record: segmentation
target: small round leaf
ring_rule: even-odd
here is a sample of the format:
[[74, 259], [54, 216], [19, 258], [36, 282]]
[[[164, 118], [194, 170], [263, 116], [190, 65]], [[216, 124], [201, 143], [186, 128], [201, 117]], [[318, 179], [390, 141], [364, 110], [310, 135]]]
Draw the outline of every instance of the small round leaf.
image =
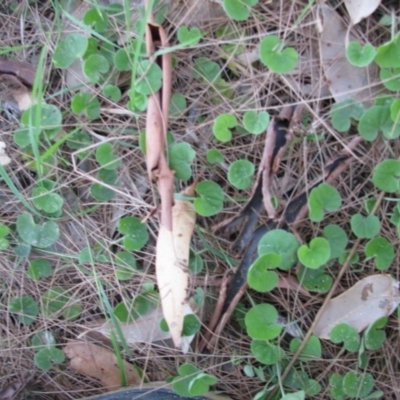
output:
[[392, 160], [388, 159], [390, 160], [385, 160], [378, 164], [375, 168], [372, 179], [375, 186], [379, 189], [385, 191], [389, 193], [394, 193], [400, 190], [400, 161], [396, 160]]
[[323, 236], [328, 240], [330, 247], [331, 253], [330, 257], [333, 259], [339, 257], [345, 250], [348, 242], [348, 238], [346, 233], [344, 229], [337, 225], [331, 224], [325, 227], [323, 231]]
[[316, 269], [323, 265], [329, 260], [330, 256], [330, 248], [329, 243], [326, 239], [318, 237], [311, 240], [309, 246], [303, 244], [298, 250], [298, 256], [303, 265], [309, 268]]
[[105, 31], [107, 28], [108, 24], [108, 20], [107, 13], [103, 12], [101, 12], [101, 10], [97, 8], [91, 8], [86, 12], [84, 16], [83, 21], [86, 25], [92, 25], [96, 31], [100, 33]]
[[82, 92], [84, 93], [79, 93], [74, 96], [71, 101], [71, 108], [73, 112], [77, 115], [81, 115], [82, 114], [86, 115], [90, 119], [95, 119], [99, 118], [100, 114], [100, 102], [97, 97], [90, 93]]
[[253, 6], [257, 4], [259, 0], [224, 0], [223, 7], [228, 16], [232, 19], [236, 21], [244, 21], [248, 19], [250, 15], [250, 11], [249, 6]]
[[380, 222], [378, 217], [374, 215], [370, 215], [365, 217], [359, 214], [354, 214], [351, 219], [351, 227], [353, 232], [358, 238], [363, 239], [371, 239], [379, 233], [380, 229]]
[[192, 174], [191, 164], [194, 159], [196, 154], [190, 144], [186, 143], [179, 143], [172, 145], [169, 149], [169, 166], [175, 173], [176, 178], [185, 181], [189, 180]]
[[227, 142], [232, 139], [232, 134], [231, 129], [237, 125], [237, 120], [235, 116], [231, 114], [220, 114], [215, 120], [212, 128], [214, 135], [219, 141], [223, 142]]
[[106, 142], [98, 146], [96, 150], [96, 159], [103, 168], [108, 169], [110, 170], [115, 169], [120, 165], [120, 161], [118, 157], [113, 154], [113, 148], [111, 144], [111, 143]]
[[139, 76], [136, 82], [134, 89], [139, 93], [147, 96], [160, 90], [162, 83], [162, 71], [159, 65], [155, 63], [148, 60], [143, 60], [138, 63], [138, 70]]
[[47, 347], [40, 350], [35, 354], [34, 358], [34, 362], [37, 367], [43, 371], [47, 371], [51, 369], [54, 364], [59, 364], [65, 361], [65, 356], [64, 352], [54, 347]]
[[123, 244], [126, 249], [130, 251], [134, 251], [141, 250], [148, 241], [149, 237], [148, 231], [146, 225], [142, 223], [140, 219], [135, 217], [125, 217], [120, 220], [118, 225], [118, 229], [121, 234], [125, 235], [123, 239]]
[[262, 40], [260, 47], [260, 58], [263, 64], [269, 68], [272, 72], [279, 73], [283, 74], [291, 72], [297, 65], [299, 56], [295, 49], [289, 47], [285, 49], [278, 36], [270, 35]]
[[309, 210], [310, 219], [315, 222], [319, 222], [323, 219], [324, 211], [334, 211], [340, 208], [341, 204], [341, 198], [339, 193], [336, 188], [328, 184], [323, 183], [312, 189], [308, 200]]
[[59, 41], [53, 55], [53, 62], [57, 68], [66, 68], [70, 66], [77, 58], [82, 57], [85, 53], [88, 46], [88, 39], [85, 35], [78, 33], [72, 33], [68, 35], [67, 34], [66, 38]]
[[333, 127], [340, 132], [345, 132], [349, 130], [353, 119], [358, 121], [361, 117], [365, 109], [363, 105], [359, 101], [354, 99], [349, 98], [336, 103], [332, 107], [330, 112], [331, 120]]
[[23, 240], [27, 243], [35, 247], [42, 248], [46, 248], [51, 246], [58, 240], [59, 236], [59, 229], [58, 224], [52, 221], [48, 221], [40, 225], [35, 223], [32, 215], [28, 212], [24, 212], [17, 217], [17, 229], [18, 233]]
[[183, 325], [182, 336], [190, 336], [194, 335], [200, 330], [201, 326], [201, 324], [197, 316], [193, 314], [187, 314], [189, 315], [185, 315]]
[[54, 213], [58, 211], [62, 208], [64, 201], [62, 197], [56, 193], [48, 190], [46, 188], [39, 184], [34, 189], [32, 193], [32, 201], [36, 208], [45, 212], [50, 213]]
[[330, 334], [330, 340], [334, 343], [339, 343], [343, 342], [345, 349], [351, 352], [357, 351], [360, 345], [360, 337], [357, 329], [345, 323], [342, 323], [337, 325], [331, 330]]
[[[319, 338], [315, 336], [311, 336], [303, 349], [300, 354], [299, 359], [303, 361], [308, 361], [317, 359], [321, 358], [322, 354], [321, 342], [320, 342]], [[302, 342], [299, 338], [293, 338], [290, 343], [290, 352], [295, 353], [300, 346]]]
[[48, 260], [39, 258], [31, 261], [30, 262], [28, 269], [28, 274], [31, 279], [36, 280], [37, 280], [43, 277], [47, 277], [51, 275], [52, 271], [52, 267], [49, 261]]
[[177, 32], [177, 36], [180, 43], [187, 46], [194, 45], [198, 44], [202, 37], [202, 35], [200, 31], [196, 26], [191, 29], [185, 26], [181, 26], [178, 30]]
[[259, 304], [252, 307], [246, 314], [245, 318], [245, 322], [248, 334], [252, 339], [269, 340], [278, 337], [282, 329], [281, 326], [275, 323], [278, 317], [278, 313], [275, 307], [269, 304]]
[[215, 215], [219, 213], [223, 208], [224, 193], [220, 186], [214, 182], [210, 181], [204, 181], [199, 183], [196, 187], [196, 193], [200, 196], [194, 200], [194, 207], [197, 213], [202, 216], [206, 217]]
[[91, 83], [96, 83], [100, 81], [101, 76], [109, 71], [110, 67], [108, 60], [103, 56], [99, 54], [92, 54], [85, 60], [83, 68], [85, 74], [88, 78]]
[[255, 134], [260, 134], [264, 132], [267, 128], [269, 124], [270, 118], [269, 114], [264, 111], [257, 113], [254, 111], [249, 111], [244, 114], [243, 122], [244, 126], [248, 132]]
[[265, 292], [273, 290], [277, 286], [279, 279], [278, 273], [269, 270], [277, 267], [281, 262], [281, 257], [277, 254], [271, 253], [260, 256], [251, 266], [248, 273], [247, 280], [250, 287], [255, 290], [261, 292]]
[[369, 373], [362, 373], [358, 375], [355, 371], [350, 371], [346, 373], [343, 379], [343, 385], [344, 391], [346, 395], [352, 398], [362, 398], [367, 396], [372, 390], [374, 385], [374, 381], [373, 376]]
[[122, 281], [131, 279], [134, 275], [137, 270], [135, 257], [129, 252], [125, 251], [120, 251], [115, 254], [115, 262], [117, 266], [116, 275], [118, 280]]
[[232, 163], [229, 168], [228, 173], [228, 179], [231, 184], [238, 189], [244, 190], [250, 187], [252, 182], [252, 176], [254, 175], [255, 169], [254, 164], [247, 160], [237, 160]]
[[388, 321], [388, 317], [382, 317], [372, 324], [368, 328], [365, 332], [364, 339], [365, 347], [369, 350], [377, 350], [381, 348], [386, 339], [386, 334], [383, 329], [386, 325]]
[[253, 340], [251, 344], [251, 351], [255, 357], [257, 361], [258, 361], [266, 365], [272, 365], [277, 363], [282, 360], [285, 354], [283, 350], [280, 347], [268, 342], [264, 340]]
[[224, 161], [224, 157], [220, 150], [215, 149], [211, 149], [207, 152], [206, 157], [208, 162], [212, 164], [219, 163], [223, 163]]
[[293, 234], [281, 229], [275, 229], [265, 234], [261, 239], [258, 245], [258, 252], [259, 256], [266, 254], [274, 253], [278, 254], [281, 258], [281, 264], [279, 265], [279, 269], [286, 270], [290, 269], [297, 261], [297, 251], [299, 247], [299, 243], [297, 239]]
[[373, 239], [368, 242], [365, 248], [365, 252], [366, 256], [370, 258], [374, 257], [376, 266], [380, 270], [385, 270], [389, 268], [393, 261], [395, 257], [395, 252], [394, 247], [386, 238], [382, 237], [378, 237]]
[[95, 199], [100, 202], [106, 202], [114, 198], [116, 193], [115, 192], [115, 191], [98, 183], [95, 183], [91, 185], [90, 189], [90, 193], [93, 197]]
[[30, 325], [35, 319], [38, 314], [39, 309], [38, 308], [38, 303], [30, 296], [23, 296], [14, 299], [10, 301], [9, 308], [10, 312], [18, 314], [18, 318], [19, 322], [25, 325]]
[[374, 59], [376, 54], [376, 50], [374, 46], [368, 43], [362, 47], [359, 42], [353, 41], [349, 43], [346, 49], [346, 54], [347, 58], [352, 65], [359, 67], [364, 67], [370, 64]]

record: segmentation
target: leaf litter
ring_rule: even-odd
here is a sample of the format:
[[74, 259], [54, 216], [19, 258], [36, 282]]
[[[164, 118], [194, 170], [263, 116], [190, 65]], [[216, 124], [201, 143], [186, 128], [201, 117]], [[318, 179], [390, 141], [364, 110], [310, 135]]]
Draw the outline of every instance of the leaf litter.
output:
[[[275, 106], [274, 100], [275, 102], [275, 91], [277, 86], [280, 88], [278, 89], [283, 91], [278, 95], [282, 98], [278, 98], [279, 108], [282, 102], [289, 100], [289, 102], [293, 101], [298, 102], [303, 101], [303, 96], [309, 96], [309, 93], [317, 93], [311, 89], [317, 85], [311, 85], [310, 92], [306, 93], [301, 89], [296, 88], [289, 96], [281, 82], [278, 83], [276, 87], [274, 84], [278, 82], [271, 83], [268, 79], [268, 81], [259, 75], [254, 70], [251, 75], [251, 78], [255, 78], [257, 83], [257, 87], [254, 87], [254, 94], [258, 95], [260, 93], [257, 92], [260, 81], [263, 85], [267, 86], [271, 85], [270, 93], [273, 93], [273, 95], [268, 97], [272, 98], [271, 103], [267, 103], [269, 108], [271, 104]], [[305, 157], [300, 163], [297, 167], [293, 167], [289, 162], [291, 156], [295, 160], [298, 154], [295, 152], [284, 156], [284, 166], [288, 169], [292, 168], [294, 171], [296, 168], [300, 171], [303, 171], [304, 167], [312, 169], [312, 164], [315, 163], [316, 158], [312, 158], [314, 148], [312, 144], [306, 142], [305, 138], [304, 143], [305, 149], [304, 153]], [[228, 372], [231, 379], [235, 379], [235, 385], [232, 384], [232, 387], [229, 387], [229, 383], [227, 384], [228, 388], [232, 393], [236, 392], [237, 398], [246, 398], [249, 394], [249, 388], [250, 384], [246, 379], [241, 373], [239, 373], [236, 370]], [[235, 343], [230, 339], [232, 338], [228, 336], [234, 331], [230, 325], [227, 325], [226, 331], [222, 332], [220, 343], [225, 344], [229, 343], [229, 346], [223, 346], [225, 351], [224, 356], [233, 349], [233, 351], [237, 351], [237, 345], [239, 342], [241, 346], [244, 342], [241, 339], [237, 340], [237, 336], [235, 336]], [[317, 99], [313, 99], [309, 104], [313, 111], [315, 110], [318, 111], [319, 115], [322, 119], [326, 117], [323, 110], [322, 103], [319, 98]], [[106, 221], [107, 218], [105, 217], [106, 213], [103, 213], [105, 219], [99, 219], [99, 228], [94, 228], [90, 227], [90, 231], [104, 230], [108, 229], [108, 221]], [[286, 17], [284, 13], [279, 15], [279, 29], [291, 29], [289, 24], [287, 27], [285, 24], [289, 22], [284, 21]], [[193, 86], [187, 84], [186, 90], [188, 91], [183, 93], [190, 98], [197, 92], [193, 92]], [[274, 10], [275, 13], [278, 13], [284, 11], [283, 9], [279, 10], [273, 9], [274, 5], [272, 4], [263, 5], [263, 11], [269, 11], [269, 9]], [[330, 154], [330, 150], [326, 148], [323, 142], [319, 142], [317, 146], [321, 146], [320, 150], [323, 155]], [[368, 149], [364, 149], [366, 150], [364, 156], [368, 163], [375, 154], [376, 157], [376, 154], [372, 152]], [[72, 329], [75, 325], [70, 322], [67, 323], [62, 321], [58, 321], [60, 325], [68, 329]], [[248, 70], [241, 70], [242, 75], [245, 79], [250, 77]], [[332, 91], [337, 95], [340, 96], [343, 91], [349, 90], [345, 88], [341, 88], [336, 91]], [[286, 300], [284, 298], [280, 298], [279, 301], [285, 307], [293, 307], [291, 302], [290, 305], [286, 305], [285, 302]], [[249, 147], [240, 147], [246, 152], [248, 151], [252, 153], [255, 148], [250, 146]], [[295, 177], [303, 184], [307, 185], [309, 182], [301, 177], [297, 176]], [[93, 289], [92, 286], [92, 280], [88, 280], [84, 282], [91, 283], [87, 285], [86, 284], [88, 292]], [[352, 192], [352, 196], [360, 195], [360, 192], [358, 192], [358, 189], [354, 189], [354, 192]], [[196, 127], [199, 138], [200, 136], [201, 138], [203, 134], [201, 130]], [[70, 184], [70, 179], [72, 183], [72, 181], [69, 176], [65, 182], [66, 185]], [[99, 237], [96, 235], [91, 235], [90, 239], [93, 240]], [[180, 22], [185, 23], [183, 17], [179, 16]], [[96, 267], [103, 273], [101, 264]], [[142, 262], [146, 265], [149, 265], [149, 261], [148, 263], [146, 259]], [[105, 274], [101, 274], [102, 277], [106, 276], [105, 280], [106, 279], [111, 279]], [[203, 153], [199, 152], [198, 156], [201, 161], [202, 154]], [[360, 172], [355, 167], [351, 172]], [[361, 87], [357, 87], [357, 86], [351, 89], [356, 91]], [[257, 31], [257, 34], [265, 34], [265, 32]], [[93, 129], [93, 125], [88, 125], [88, 129]], [[258, 28], [255, 24], [252, 29], [256, 30]], [[157, 358], [161, 360], [162, 356], [158, 357], [158, 354], [156, 354]], [[325, 94], [319, 96], [331, 97]], [[221, 375], [225, 377], [224, 372], [220, 372]], [[355, 20], [356, 21], [355, 17], [351, 17], [353, 20], [353, 24]], [[179, 70], [179, 66], [178, 65], [177, 71], [181, 72], [183, 70]], [[185, 71], [183, 71], [182, 76], [185, 77]], [[366, 84], [366, 86], [370, 85], [369, 80]], [[295, 140], [299, 140], [298, 136], [293, 139]], [[329, 146], [334, 145], [333, 143], [329, 142]], [[344, 192], [350, 188], [345, 187]], [[241, 145], [246, 142], [243, 141], [244, 142], [240, 142], [240, 146]], [[240, 385], [236, 384], [238, 382], [243, 383]], [[297, 78], [297, 75], [294, 74], [293, 77]], [[97, 131], [92, 130], [95, 135]], [[343, 180], [344, 182], [347, 178], [347, 175]], [[19, 356], [20, 359], [24, 359], [24, 357]], [[321, 77], [320, 75], [316, 78], [320, 79]], [[151, 251], [151, 247], [149, 245], [149, 251]], [[365, 271], [364, 274], [369, 273], [368, 271]], [[149, 356], [149, 363], [153, 362], [151, 361]], [[205, 99], [200, 98], [201, 102]], [[122, 211], [126, 211], [125, 209], [121, 208]], [[313, 68], [317, 71], [319, 68]], [[382, 155], [380, 152], [379, 156], [380, 158]], [[295, 287], [290, 290], [296, 290]], [[364, 97], [368, 98], [369, 94]], [[311, 303], [310, 308], [314, 305]], [[293, 16], [289, 12], [288, 15]], [[382, 151], [382, 147], [378, 150]], [[257, 159], [261, 159], [257, 155]], [[359, 168], [366, 168], [365, 167], [356, 167]], [[172, 204], [171, 211], [174, 206]], [[73, 275], [73, 279], [75, 279], [75, 275]], [[336, 368], [340, 368], [339, 364]], [[387, 380], [385, 382], [381, 384], [386, 384]], [[319, 85], [322, 82], [318, 81]], [[100, 128], [97, 125], [96, 129]], [[222, 355], [222, 352], [217, 355]], [[311, 66], [315, 64], [310, 63]], [[300, 84], [301, 83], [301, 79], [299, 79]], [[342, 3], [346, 5], [346, 2]], [[341, 51], [344, 51], [343, 47]], [[257, 154], [257, 151], [253, 152]], [[44, 323], [42, 320], [40, 323]], [[235, 331], [234, 334], [238, 334]], [[244, 348], [240, 348], [241, 351]], [[233, 147], [231, 150], [234, 151]], [[308, 155], [305, 153], [309, 152]], [[136, 207], [137, 202], [134, 206]], [[10, 335], [13, 336], [12, 332]], [[278, 14], [275, 14], [275, 18], [276, 16]], [[363, 22], [361, 20], [361, 25]], [[195, 52], [193, 54], [197, 55]], [[332, 85], [331, 88], [335, 86]], [[135, 285], [137, 284], [135, 280]], [[20, 349], [20, 346], [17, 347]], [[394, 387], [394, 384], [391, 385]], [[344, 85], [343, 87], [345, 87], [345, 83]], [[155, 231], [157, 232], [157, 228]], [[161, 363], [162, 361], [158, 361]], [[254, 387], [256, 386], [258, 385], [254, 385]], [[241, 386], [240, 390], [239, 386]], [[238, 395], [237, 393], [241, 393]], [[259, 80], [258, 83], [257, 79]], [[304, 86], [301, 87], [304, 88]], [[245, 105], [248, 106], [248, 104]], [[201, 144], [204, 145], [204, 143]], [[104, 210], [104, 208], [101, 209]], [[239, 368], [236, 369], [239, 370]], [[384, 379], [384, 377], [381, 378]], [[185, 66], [186, 68], [186, 63]], [[247, 150], [250, 149], [252, 150]], [[290, 309], [292, 312], [291, 308]], [[58, 390], [58, 385], [57, 388]], [[247, 142], [246, 145], [247, 146]]]
[[[366, 104], [370, 103], [374, 99], [378, 93], [382, 92], [382, 85], [378, 83], [379, 74], [377, 66], [373, 63], [365, 68], [359, 68], [351, 65], [346, 56], [346, 49], [348, 29], [337, 12], [327, 4], [320, 4], [320, 13], [322, 20], [322, 31], [320, 34], [319, 47], [322, 66], [331, 92], [334, 99], [338, 102], [348, 98], [355, 98]], [[353, 39], [351, 32], [349, 37]]]
[[394, 312], [400, 303], [400, 297], [399, 282], [395, 281], [390, 275], [381, 274], [383, 275], [371, 275], [359, 281], [345, 292], [329, 301], [322, 315], [314, 329], [314, 334], [323, 339], [329, 339], [330, 331], [338, 324], [345, 323], [355, 328], [360, 332], [372, 324], [381, 317], [388, 316]]
[[[159, 306], [152, 309], [143, 316], [129, 323], [119, 323], [120, 329], [127, 344], [137, 348], [147, 344], [157, 344], [165, 346], [168, 346], [168, 340], [172, 338], [170, 331], [163, 331], [160, 325], [164, 317], [162, 308]], [[110, 339], [112, 333], [115, 333], [115, 327], [112, 322], [102, 321], [96, 321], [96, 325], [101, 324], [98, 326], [90, 327], [90, 329], [85, 331], [78, 336], [78, 339], [91, 332], [97, 332]], [[182, 353], [187, 353], [189, 351], [190, 345], [195, 335], [182, 337], [181, 346]], [[184, 315], [194, 314], [194, 310], [189, 304], [185, 304]]]
[[368, 17], [377, 9], [381, 2], [381, 0], [344, 0], [344, 3], [349, 14], [351, 18], [351, 21], [353, 25], [357, 24], [363, 19]]
[[[90, 376], [100, 381], [101, 385], [109, 391], [113, 390], [121, 386], [121, 372], [114, 351], [88, 342], [80, 341], [74, 341], [67, 344], [63, 349], [65, 354], [70, 360], [71, 368], [85, 375]], [[142, 380], [135, 366], [122, 359], [123, 367], [126, 379], [128, 385], [139, 385]]]

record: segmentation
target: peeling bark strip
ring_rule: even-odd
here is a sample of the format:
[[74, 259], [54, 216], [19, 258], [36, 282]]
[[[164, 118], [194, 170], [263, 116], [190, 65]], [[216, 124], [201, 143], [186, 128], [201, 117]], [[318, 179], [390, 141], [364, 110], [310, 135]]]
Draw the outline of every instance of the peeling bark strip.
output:
[[[146, 125], [146, 154], [147, 168], [149, 179], [156, 183], [160, 197], [161, 209], [160, 225], [156, 248], [156, 269], [157, 281], [164, 317], [168, 325], [175, 347], [181, 347], [181, 340], [189, 280], [188, 266], [190, 243], [194, 228], [196, 215], [192, 203], [185, 201], [173, 201], [174, 185], [174, 174], [169, 168], [166, 156], [166, 138], [171, 90], [172, 71], [170, 54], [154, 57], [155, 52], [159, 47], [168, 48], [167, 36], [163, 28], [155, 23], [151, 12], [146, 27], [146, 46], [149, 59], [159, 65], [162, 71], [162, 86], [159, 91], [149, 96]], [[193, 195], [196, 183], [187, 189], [186, 193]]]
[[290, 129], [292, 117], [296, 107], [288, 106], [283, 108], [278, 117], [272, 119], [267, 131], [263, 157], [258, 175], [258, 179], [262, 179], [262, 192], [264, 208], [270, 218], [276, 218], [277, 212], [272, 203], [272, 196], [270, 191], [273, 176], [277, 171], [281, 162], [281, 158], [284, 153], [291, 138], [291, 133]]
[[146, 145], [147, 167], [150, 180], [156, 180], [157, 176], [160, 171], [160, 163], [162, 158], [165, 158], [165, 148], [171, 90], [172, 73], [171, 58], [171, 54], [165, 54], [156, 58], [153, 57], [154, 52], [160, 47], [168, 47], [167, 37], [164, 29], [160, 26], [152, 22], [153, 17], [150, 15], [146, 28], [146, 45], [147, 53], [150, 59], [159, 65], [162, 71], [162, 86], [160, 90], [149, 97], [146, 125]]

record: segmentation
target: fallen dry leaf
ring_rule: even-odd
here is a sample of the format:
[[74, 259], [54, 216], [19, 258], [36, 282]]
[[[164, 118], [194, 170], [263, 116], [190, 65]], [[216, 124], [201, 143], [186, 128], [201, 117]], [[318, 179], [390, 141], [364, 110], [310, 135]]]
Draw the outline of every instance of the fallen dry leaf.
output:
[[[176, 347], [181, 347], [181, 337], [186, 304], [187, 304], [189, 276], [188, 271], [188, 267], [190, 244], [195, 225], [196, 214], [192, 203], [188, 201], [177, 200], [172, 209], [172, 231], [170, 231], [163, 225], [161, 225], [157, 242], [156, 269], [161, 301], [165, 319], [168, 324], [172, 338]], [[193, 196], [196, 182], [184, 191], [185, 194]]]
[[304, 288], [299, 282], [298, 279], [291, 275], [280, 273], [279, 276], [279, 280], [277, 286], [277, 288], [290, 290], [296, 293], [299, 293], [307, 297], [312, 297], [312, 296], [309, 291]]
[[202, 30], [207, 29], [207, 26], [213, 25], [220, 26], [226, 24], [228, 18], [222, 7], [222, 2], [215, 0], [193, 0], [177, 1], [171, 0], [169, 6], [167, 18], [172, 24], [179, 26], [185, 25], [186, 26], [195, 26], [201, 28]]
[[371, 15], [377, 8], [380, 4], [382, 0], [344, 0], [344, 3], [349, 14], [353, 25], [357, 24], [363, 19]]
[[16, 61], [8, 60], [9, 59], [0, 58], [0, 74], [14, 75], [20, 82], [27, 86], [32, 87], [34, 83], [36, 73], [36, 69], [33, 65]]
[[6, 145], [4, 142], [0, 141], [0, 165], [4, 166], [7, 165], [11, 162], [11, 159], [6, 155], [5, 151]]
[[[338, 13], [332, 8], [326, 4], [322, 4], [320, 8], [323, 19], [323, 25], [322, 32], [319, 44], [321, 60], [324, 72], [332, 95], [337, 102], [349, 98], [355, 98], [365, 103], [376, 97], [376, 94], [382, 90], [382, 86], [377, 84], [378, 78], [378, 67], [373, 63], [364, 68], [355, 67], [348, 62], [346, 55], [346, 41], [347, 29]], [[350, 40], [355, 40], [351, 37]]]
[[4, 387], [4, 389], [0, 390], [0, 400], [10, 400], [15, 399], [17, 394], [20, 392], [24, 385], [24, 381], [20, 379], [18, 379], [13, 381], [9, 384]]
[[[160, 327], [160, 323], [164, 317], [161, 307], [155, 307], [143, 316], [129, 323], [120, 323], [120, 328], [127, 344], [134, 346], [139, 344], [148, 343], [153, 343], [167, 340], [172, 338], [170, 331], [164, 332]], [[80, 337], [90, 332], [97, 332], [110, 339], [111, 332], [115, 332], [114, 325], [110, 322], [103, 320], [101, 324], [85, 332], [78, 337]], [[182, 338], [181, 347], [182, 353], [187, 353], [194, 336], [186, 336]], [[189, 304], [185, 304], [184, 315], [193, 314], [195, 313]]]
[[[71, 366], [74, 370], [99, 380], [102, 386], [110, 390], [116, 389], [121, 386], [121, 373], [119, 369], [117, 359], [113, 351], [93, 344], [88, 342], [69, 342], [64, 348], [64, 352], [70, 360]], [[129, 363], [123, 360], [123, 365], [125, 370], [126, 380], [128, 385], [140, 385], [141, 379], [135, 367]]]
[[14, 75], [8, 74], [0, 74], [0, 98], [2, 101], [4, 108], [9, 109], [16, 111], [16, 107], [19, 111], [23, 111], [29, 108], [32, 104], [31, 90], [20, 81], [19, 78]]
[[356, 328], [359, 332], [363, 330], [380, 318], [391, 314], [397, 307], [400, 303], [400, 293], [398, 283], [389, 275], [381, 274], [383, 275], [372, 275], [361, 280], [352, 287], [340, 295], [328, 302], [327, 306], [314, 329], [314, 334], [320, 338], [325, 339], [329, 339], [330, 330], [340, 323], [346, 323]]

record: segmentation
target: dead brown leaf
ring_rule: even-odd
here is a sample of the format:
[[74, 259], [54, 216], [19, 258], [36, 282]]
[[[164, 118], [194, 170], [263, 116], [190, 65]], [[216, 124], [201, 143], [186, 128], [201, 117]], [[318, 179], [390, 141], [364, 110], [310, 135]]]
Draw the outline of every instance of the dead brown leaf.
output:
[[[176, 347], [181, 347], [181, 337], [185, 312], [185, 308], [187, 304], [189, 276], [188, 267], [190, 244], [191, 239], [195, 226], [196, 214], [192, 203], [188, 201], [177, 200], [172, 210], [172, 231], [170, 231], [163, 225], [161, 225], [157, 242], [156, 270], [157, 274], [157, 278], [164, 315], [169, 327], [172, 338]], [[195, 183], [186, 189], [185, 194], [194, 195]]]
[[13, 381], [2, 390], [0, 392], [0, 400], [10, 400], [14, 399], [17, 394], [22, 386], [22, 383], [19, 381]]
[[345, 292], [335, 298], [330, 300], [314, 329], [314, 334], [323, 339], [329, 339], [330, 330], [340, 323], [346, 323], [356, 328], [359, 332], [363, 330], [380, 318], [391, 314], [397, 307], [400, 303], [400, 293], [397, 282], [389, 275], [382, 274], [369, 276], [361, 280]]
[[170, 1], [171, 4], [168, 12], [167, 19], [173, 24], [179, 26], [185, 25], [186, 26], [196, 26], [205, 29], [208, 27], [204, 25], [221, 25], [227, 22], [227, 15], [224, 11], [221, 4], [218, 0], [186, 0], [182, 2], [178, 1]]
[[10, 156], [9, 158], [5, 152], [6, 145], [4, 142], [0, 141], [0, 165], [3, 166], [8, 165], [11, 161]]
[[[163, 345], [171, 347], [167, 341], [167, 340], [172, 338], [171, 333], [163, 331], [160, 326], [161, 322], [164, 317], [163, 312], [160, 306], [156, 306], [144, 315], [133, 321], [128, 323], [118, 323], [126, 343], [132, 346], [136, 346], [140, 345], [142, 349], [144, 344], [154, 343], [163, 341]], [[92, 327], [88, 330], [80, 334], [78, 338], [81, 338], [85, 335], [94, 332], [100, 333], [107, 338], [110, 339], [112, 332], [116, 333], [115, 328], [111, 321], [101, 320], [96, 322], [96, 325]], [[192, 336], [186, 336], [182, 338], [181, 349], [186, 354], [195, 335]], [[185, 304], [184, 315], [194, 314], [195, 312], [191, 305]]]
[[353, 25], [357, 24], [363, 19], [369, 16], [377, 9], [381, 2], [381, 0], [344, 0], [344, 3], [349, 14], [351, 18], [351, 21]]
[[17, 107], [19, 111], [23, 111], [29, 108], [32, 104], [31, 90], [21, 82], [17, 76], [10, 74], [0, 74], [0, 97], [5, 107], [13, 109], [13, 108]]
[[[346, 54], [346, 44], [348, 27], [343, 22], [339, 14], [327, 4], [321, 4], [320, 8], [323, 21], [323, 26], [319, 44], [321, 60], [324, 72], [332, 95], [337, 102], [349, 98], [355, 98], [365, 103], [374, 98], [378, 92], [382, 90], [382, 86], [376, 84], [378, 77], [378, 67], [373, 63], [367, 67], [361, 68], [351, 65], [347, 59]], [[350, 39], [353, 40], [350, 34]]]
[[4, 74], [13, 75], [17, 78], [19, 82], [30, 87], [32, 87], [34, 83], [36, 72], [36, 68], [30, 64], [21, 62], [8, 60], [9, 59], [0, 58], [0, 74]]
[[[117, 359], [113, 351], [93, 344], [88, 342], [69, 342], [64, 348], [64, 352], [70, 360], [71, 366], [74, 370], [99, 380], [102, 386], [110, 390], [116, 389], [121, 386], [121, 372], [119, 369]], [[135, 367], [129, 363], [123, 360], [127, 384], [132, 385], [140, 385], [141, 379]]]

